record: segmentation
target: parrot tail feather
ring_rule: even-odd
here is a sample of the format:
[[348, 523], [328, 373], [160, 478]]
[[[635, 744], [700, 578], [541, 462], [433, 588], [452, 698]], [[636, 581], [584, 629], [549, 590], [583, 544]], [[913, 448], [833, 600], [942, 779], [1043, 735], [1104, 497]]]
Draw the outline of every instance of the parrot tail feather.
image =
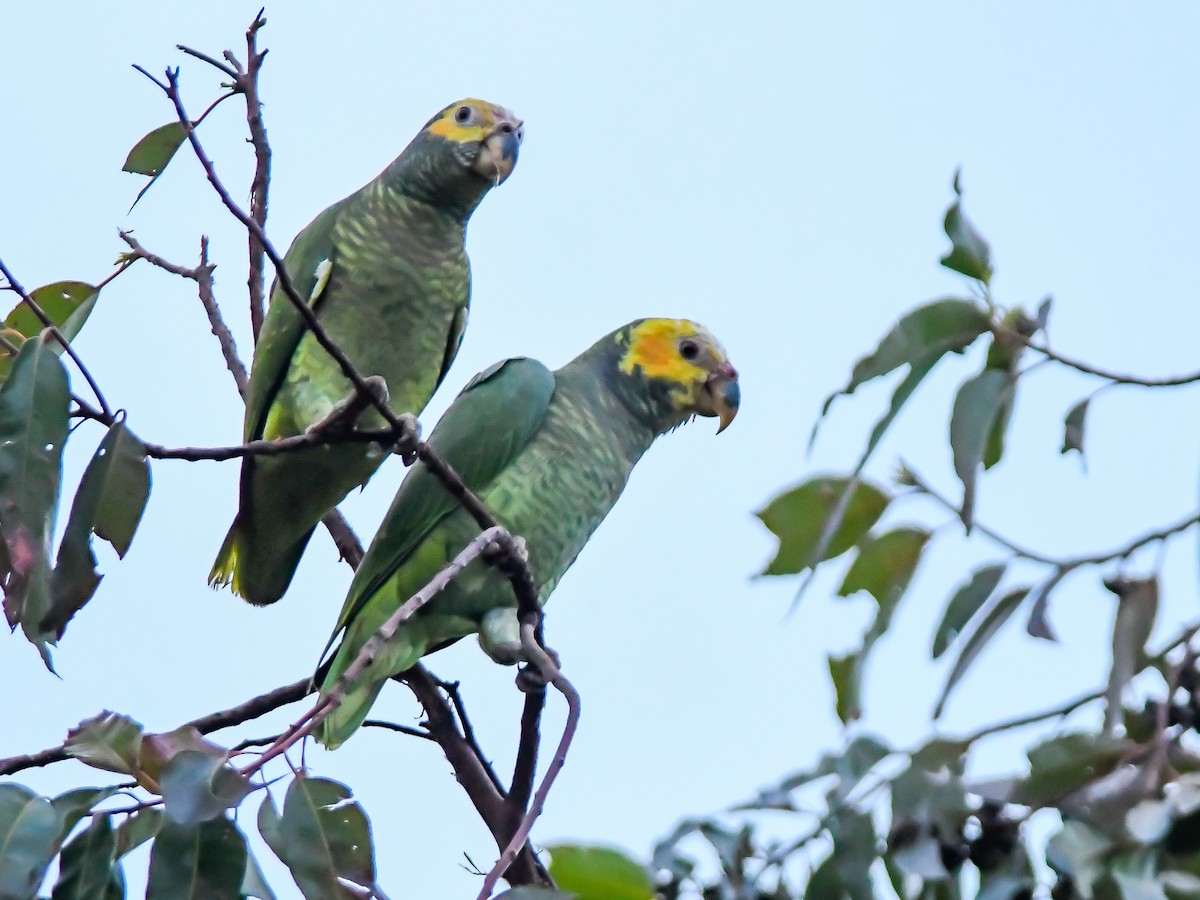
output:
[[208, 577], [208, 584], [215, 589], [229, 586], [234, 594], [256, 606], [270, 605], [280, 599], [289, 586], [296, 568], [314, 529], [310, 529], [299, 539], [282, 546], [263, 546], [263, 540], [255, 539], [252, 546], [240, 515], [232, 523]]

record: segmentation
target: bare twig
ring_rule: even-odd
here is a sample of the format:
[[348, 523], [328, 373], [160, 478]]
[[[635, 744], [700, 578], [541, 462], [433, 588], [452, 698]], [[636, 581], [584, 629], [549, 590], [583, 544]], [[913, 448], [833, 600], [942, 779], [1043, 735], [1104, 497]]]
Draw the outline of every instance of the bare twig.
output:
[[7, 289], [14, 291], [62, 346], [90, 387], [102, 411], [111, 416], [112, 412], [104, 396], [95, 380], [75, 351], [70, 342], [61, 332], [48, 315], [15, 278], [5, 264], [0, 259], [0, 271], [7, 283]]
[[[245, 97], [248, 125], [256, 161], [255, 172], [251, 186], [250, 214], [261, 230], [265, 229], [268, 210], [268, 196], [270, 176], [271, 150], [267, 138], [258, 89], [258, 75], [267, 52], [257, 50], [257, 33], [266, 23], [261, 10], [246, 33], [247, 59], [244, 71], [240, 71], [236, 83]], [[256, 342], [263, 323], [265, 288], [263, 243], [251, 233], [248, 237], [249, 247], [249, 271], [248, 280], [252, 334]], [[236, 60], [230, 62], [239, 69]]]
[[361, 542], [345, 518], [336, 508], [326, 513], [321, 520], [333, 540], [341, 559], [345, 561], [356, 571], [364, 555], [364, 550]]
[[1114, 383], [1147, 387], [1167, 387], [1180, 386], [1200, 382], [1200, 371], [1180, 375], [1157, 378], [1149, 378], [1120, 373], [1098, 367], [1054, 351], [1048, 346], [1003, 325], [995, 324], [992, 330], [998, 336], [1022, 342], [1030, 349], [1054, 361], [1083, 373], [1102, 378]]
[[541, 783], [533, 797], [531, 806], [497, 862], [489, 872], [478, 895], [478, 900], [487, 900], [527, 840], [533, 825], [543, 810], [550, 788], [565, 763], [566, 756], [578, 726], [581, 702], [578, 692], [539, 643], [536, 624], [523, 620], [521, 628], [522, 647], [527, 657], [551, 683], [562, 693], [568, 704], [568, 712], [562, 736]]
[[506, 812], [507, 840], [511, 839], [517, 832], [527, 812], [535, 781], [540, 740], [540, 719], [546, 703], [546, 692], [543, 686], [526, 691], [520, 730], [520, 737], [510, 790], [505, 802]]
[[224, 320], [214, 296], [212, 274], [215, 266], [208, 262], [208, 236], [202, 236], [200, 240], [200, 260], [198, 265], [190, 268], [175, 264], [147, 250], [127, 231], [119, 231], [119, 237], [131, 248], [130, 259], [143, 259], [158, 268], [196, 282], [199, 296], [210, 324], [211, 331], [218, 340], [227, 367], [235, 381], [239, 392], [244, 398], [248, 382], [248, 374], [239, 356], [233, 336]]
[[[460, 690], [460, 683], [456, 681], [445, 681], [438, 679], [438, 685], [451, 702], [462, 732], [462, 737], [479, 759], [485, 773], [500, 795], [507, 795], [506, 790], [482, 748], [477, 738]], [[404, 681], [406, 673], [402, 673], [398, 680]]]
[[355, 659], [319, 701], [284, 732], [280, 739], [251, 764], [240, 770], [241, 774], [248, 776], [259, 770], [266, 762], [282, 754], [300, 740], [308, 735], [339, 706], [348, 690], [373, 661], [400, 626], [444, 589], [468, 564], [481, 555], [489, 545], [512, 539], [505, 530], [497, 526], [478, 535], [446, 566], [428, 583], [395, 611], [377, 630], [365, 644]]
[[[426, 712], [426, 726], [438, 742], [458, 781], [464, 789], [479, 815], [495, 838], [499, 847], [506, 843], [504, 794], [494, 783], [495, 776], [475, 745], [471, 744], [459, 729], [449, 707], [439, 691], [439, 682], [419, 663], [399, 676], [413, 692]], [[552, 880], [527, 842], [510, 867], [510, 880], [524, 884], [552, 885]]]
[[431, 741], [437, 743], [436, 738], [427, 730], [422, 728], [409, 726], [382, 720], [369, 719], [362, 722], [362, 728], [371, 727], [389, 730]]
[[[188, 723], [204, 735], [257, 718], [276, 709], [302, 699], [312, 692], [311, 677], [305, 678], [255, 697], [233, 707], [197, 718]], [[44, 766], [69, 759], [61, 745], [37, 753], [0, 759], [0, 775], [8, 775], [26, 769]]]

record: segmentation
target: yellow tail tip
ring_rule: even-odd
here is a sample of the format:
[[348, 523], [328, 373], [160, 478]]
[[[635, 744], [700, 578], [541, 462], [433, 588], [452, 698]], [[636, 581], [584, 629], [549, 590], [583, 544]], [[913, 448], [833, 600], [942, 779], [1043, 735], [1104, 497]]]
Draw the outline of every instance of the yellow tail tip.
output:
[[239, 550], [235, 524], [229, 531], [208, 576], [207, 584], [216, 591], [227, 586], [231, 586], [233, 593], [239, 597], [243, 596], [239, 574]]

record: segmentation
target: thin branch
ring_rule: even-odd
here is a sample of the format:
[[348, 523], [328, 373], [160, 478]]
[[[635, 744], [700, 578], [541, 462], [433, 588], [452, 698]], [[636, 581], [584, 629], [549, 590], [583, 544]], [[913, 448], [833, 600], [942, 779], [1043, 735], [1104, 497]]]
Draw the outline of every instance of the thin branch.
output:
[[233, 336], [223, 318], [214, 295], [212, 275], [215, 267], [208, 262], [209, 241], [206, 235], [200, 238], [200, 261], [198, 265], [190, 268], [175, 264], [147, 250], [127, 231], [119, 231], [119, 236], [131, 249], [129, 260], [143, 259], [156, 267], [197, 283], [198, 293], [212, 332], [218, 340], [227, 367], [235, 381], [239, 394], [245, 397], [248, 381], [247, 371], [239, 356]]
[[258, 440], [231, 446], [206, 448], [196, 447], [170, 448], [155, 444], [145, 444], [147, 455], [159, 459], [175, 459], [193, 461], [221, 461], [249, 456], [274, 456], [297, 451], [304, 448], [349, 443], [379, 443], [385, 445], [395, 442], [395, 434], [389, 429], [373, 429], [360, 431], [354, 430], [335, 433], [307, 433], [271, 440]]
[[333, 540], [341, 559], [347, 562], [356, 571], [364, 555], [364, 549], [361, 542], [345, 518], [336, 508], [326, 513], [321, 520]]
[[416, 737], [436, 743], [436, 739], [428, 730], [424, 729], [381, 720], [368, 719], [363, 721], [362, 727], [371, 727], [389, 730]]
[[520, 727], [520, 739], [509, 792], [505, 802], [506, 812], [507, 839], [511, 839], [517, 832], [527, 812], [535, 781], [540, 740], [540, 719], [546, 703], [546, 692], [544, 687], [539, 687], [526, 692]]
[[1086, 374], [1102, 378], [1114, 383], [1147, 387], [1167, 387], [1180, 386], [1200, 382], [1200, 371], [1180, 375], [1157, 378], [1149, 378], [1120, 373], [1098, 367], [1059, 353], [1043, 343], [1035, 343], [1033, 339], [1001, 325], [994, 325], [992, 331], [999, 336], [1020, 341], [1030, 349], [1049, 359]]
[[[1022, 558], [1068, 571], [1085, 566], [1094, 565], [1125, 559], [1146, 545], [1169, 538], [1184, 531], [1200, 522], [1200, 512], [1193, 512], [1178, 521], [1142, 535], [1115, 549], [1073, 557], [1054, 558], [1034, 551], [1017, 543], [977, 522], [972, 526], [978, 531]], [[906, 473], [917, 492], [930, 497], [951, 512], [958, 513], [958, 506], [941, 494], [909, 467], [905, 466]]]
[[551, 683], [562, 693], [568, 704], [568, 713], [561, 738], [541, 783], [533, 797], [531, 806], [497, 862], [489, 872], [478, 895], [478, 900], [487, 900], [526, 842], [533, 825], [542, 812], [551, 787], [565, 762], [566, 756], [577, 729], [581, 705], [579, 694], [548, 653], [540, 646], [535, 623], [523, 620], [521, 628], [522, 648], [527, 657]]
[[[495, 838], [499, 847], [506, 842], [504, 796], [494, 782], [495, 776], [478, 751], [459, 730], [452, 713], [438, 689], [440, 682], [419, 664], [398, 676], [411, 689], [426, 712], [426, 726], [438, 742], [458, 781], [465, 791], [483, 821]], [[510, 868], [511, 881], [552, 887], [552, 881], [530, 845], [526, 842]]]
[[[460, 691], [460, 683], [456, 681], [451, 682], [439, 680], [438, 685], [450, 700], [462, 731], [462, 737], [479, 759], [485, 773], [497, 791], [503, 796], [507, 796], [507, 792], [483, 750], [477, 738]], [[399, 680], [404, 680], [402, 675]]]
[[0, 259], [0, 274], [6, 279], [8, 288], [16, 293], [57, 340], [74, 363], [90, 387], [104, 414], [112, 415], [111, 410], [104, 396], [95, 380], [75, 351], [70, 342], [62, 333], [48, 315], [15, 278], [5, 264]]
[[[257, 50], [257, 33], [267, 22], [260, 11], [246, 33], [247, 59], [244, 71], [239, 71], [237, 83], [245, 98], [247, 121], [256, 160], [255, 171], [251, 186], [250, 213], [260, 231], [264, 231], [267, 217], [271, 159], [271, 151], [266, 132], [258, 89], [258, 75], [267, 52]], [[264, 316], [265, 281], [263, 244], [253, 233], [249, 237], [249, 271], [248, 280], [252, 334], [257, 343]]]
[[[194, 727], [203, 735], [257, 718], [276, 709], [302, 699], [312, 692], [311, 677], [305, 678], [255, 697], [233, 707], [203, 716], [186, 723]], [[9, 775], [25, 769], [40, 767], [67, 760], [67, 756], [62, 745], [35, 753], [0, 759], [0, 775]]]
[[355, 659], [319, 701], [299, 719], [290, 726], [276, 742], [253, 763], [241, 769], [240, 774], [248, 776], [259, 770], [265, 763], [280, 755], [315, 729], [340, 705], [348, 690], [368, 667], [401, 625], [442, 591], [468, 564], [481, 555], [490, 544], [512, 540], [505, 530], [498, 527], [481, 532], [448, 564], [424, 586], [389, 616], [365, 644]]
[[230, 66], [202, 52], [180, 44], [176, 45], [177, 49], [186, 54], [202, 61], [218, 69], [236, 82], [238, 76], [238, 72]]

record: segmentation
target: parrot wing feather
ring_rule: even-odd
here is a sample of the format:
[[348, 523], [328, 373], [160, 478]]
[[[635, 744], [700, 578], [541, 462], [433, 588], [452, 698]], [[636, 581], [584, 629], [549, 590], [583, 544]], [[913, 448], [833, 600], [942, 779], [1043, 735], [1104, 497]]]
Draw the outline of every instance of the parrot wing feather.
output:
[[[478, 492], [485, 488], [531, 440], [543, 421], [555, 387], [554, 374], [540, 362], [525, 358], [512, 358], [495, 365], [475, 376], [455, 399], [430, 436], [429, 445], [457, 471], [468, 489]], [[396, 572], [442, 520], [458, 508], [458, 504], [438, 478], [418, 462], [403, 481], [367, 557], [369, 565], [356, 573], [344, 606], [325, 652], [371, 596]]]
[[[253, 372], [246, 397], [247, 411], [244, 436], [247, 441], [261, 438], [268, 414], [286, 374], [295, 351], [306, 330], [306, 325], [300, 314], [278, 286], [277, 278], [271, 290], [271, 303], [283, 305], [278, 313], [267, 318], [255, 349]], [[319, 289], [327, 283], [334, 262], [333, 230], [344, 201], [328, 208], [296, 236], [285, 257], [287, 272], [298, 293], [316, 310], [321, 295]]]

